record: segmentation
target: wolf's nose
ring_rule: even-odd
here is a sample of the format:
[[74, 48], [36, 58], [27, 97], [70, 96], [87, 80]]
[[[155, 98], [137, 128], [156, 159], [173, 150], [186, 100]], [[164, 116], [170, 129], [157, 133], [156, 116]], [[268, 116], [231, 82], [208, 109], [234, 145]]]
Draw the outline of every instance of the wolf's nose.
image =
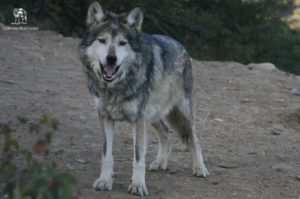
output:
[[106, 57], [108, 65], [114, 65], [116, 63], [117, 59], [118, 58], [114, 55], [109, 55]]

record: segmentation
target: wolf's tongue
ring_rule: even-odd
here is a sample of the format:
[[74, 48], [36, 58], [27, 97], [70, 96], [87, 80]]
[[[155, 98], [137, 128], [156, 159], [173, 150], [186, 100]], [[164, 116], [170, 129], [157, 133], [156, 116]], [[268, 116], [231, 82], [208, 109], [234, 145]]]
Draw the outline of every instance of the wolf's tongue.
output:
[[104, 69], [104, 71], [106, 75], [108, 78], [112, 77], [114, 72], [114, 68], [112, 67], [107, 67], [107, 65]]

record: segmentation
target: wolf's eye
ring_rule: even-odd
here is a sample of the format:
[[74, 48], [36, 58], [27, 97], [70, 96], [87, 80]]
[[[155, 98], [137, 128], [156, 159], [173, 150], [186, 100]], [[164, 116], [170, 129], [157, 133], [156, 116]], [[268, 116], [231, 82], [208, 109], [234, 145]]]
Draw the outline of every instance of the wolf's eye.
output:
[[125, 41], [120, 41], [119, 44], [120, 46], [124, 46], [128, 43]]
[[102, 38], [98, 38], [98, 41], [103, 44], [107, 43], [106, 42], [106, 40]]

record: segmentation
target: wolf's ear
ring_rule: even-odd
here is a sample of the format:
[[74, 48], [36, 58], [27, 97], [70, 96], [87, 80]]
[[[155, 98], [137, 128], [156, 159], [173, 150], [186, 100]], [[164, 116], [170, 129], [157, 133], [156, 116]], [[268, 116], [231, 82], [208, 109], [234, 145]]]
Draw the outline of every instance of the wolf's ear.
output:
[[141, 8], [138, 7], [131, 10], [127, 16], [127, 23], [132, 27], [136, 28], [139, 34], [142, 30], [142, 25], [144, 16], [142, 11]]
[[102, 20], [105, 15], [101, 6], [98, 2], [94, 2], [89, 6], [88, 10], [86, 22], [87, 26], [89, 26], [96, 22], [97, 23], [98, 23]]

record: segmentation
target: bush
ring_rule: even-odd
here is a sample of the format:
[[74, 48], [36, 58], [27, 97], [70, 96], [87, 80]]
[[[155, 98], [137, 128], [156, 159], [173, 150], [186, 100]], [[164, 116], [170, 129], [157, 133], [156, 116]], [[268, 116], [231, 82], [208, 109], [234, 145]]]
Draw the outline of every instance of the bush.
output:
[[[58, 129], [58, 124], [56, 120], [44, 116], [36, 123], [29, 124], [30, 130], [38, 132], [42, 136], [34, 144], [31, 151], [21, 147], [18, 140], [11, 137], [13, 130], [11, 126], [7, 124], [0, 124], [0, 138], [3, 138], [3, 146], [0, 158], [0, 198], [5, 199], [29, 197], [33, 199], [37, 198], [56, 199], [64, 198], [65, 199], [72, 198], [73, 190], [76, 180], [72, 175], [66, 172], [58, 171], [54, 162], [41, 161], [39, 158], [43, 158], [50, 154], [50, 146], [52, 135]], [[28, 119], [23, 118], [19, 118], [19, 120], [24, 126]]]

